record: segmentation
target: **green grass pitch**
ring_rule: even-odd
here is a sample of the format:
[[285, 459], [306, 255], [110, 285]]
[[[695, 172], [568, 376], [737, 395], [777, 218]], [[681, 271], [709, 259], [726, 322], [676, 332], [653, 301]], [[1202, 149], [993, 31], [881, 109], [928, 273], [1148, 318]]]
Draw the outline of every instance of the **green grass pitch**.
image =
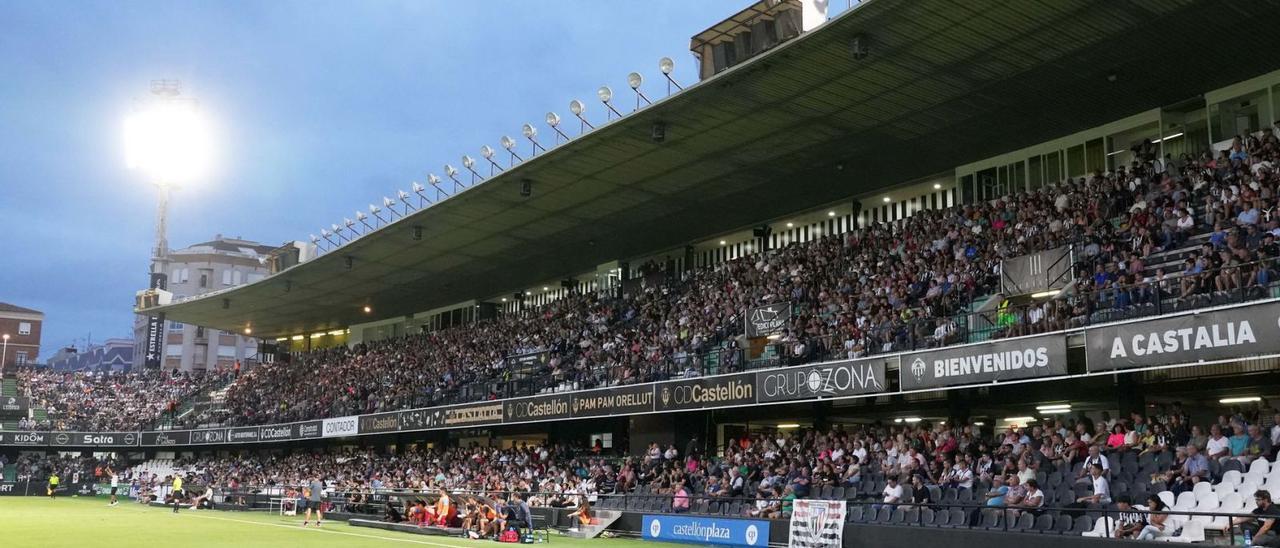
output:
[[[326, 522], [321, 528], [300, 526], [302, 518], [255, 512], [192, 511], [185, 509], [175, 516], [170, 509], [150, 508], [123, 499], [117, 507], [109, 507], [105, 498], [60, 498], [55, 500], [33, 497], [0, 497], [0, 546], [7, 548], [79, 548], [156, 546], [189, 548], [194, 547], [274, 548], [287, 547], [318, 548], [432, 547], [449, 548], [509, 546], [491, 541], [419, 535], [348, 526], [345, 522]], [[660, 545], [635, 539], [573, 539], [553, 533], [546, 547], [579, 548], [586, 546], [612, 548], [635, 548]]]

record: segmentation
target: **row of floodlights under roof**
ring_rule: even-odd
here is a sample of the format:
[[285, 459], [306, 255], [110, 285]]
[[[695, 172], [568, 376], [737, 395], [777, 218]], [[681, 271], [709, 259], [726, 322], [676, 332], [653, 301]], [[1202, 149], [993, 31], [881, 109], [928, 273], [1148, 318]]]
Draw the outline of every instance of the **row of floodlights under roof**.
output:
[[[461, 164], [470, 174], [470, 183], [459, 181], [460, 170], [450, 164], [444, 165], [444, 173], [452, 183], [451, 191], [442, 187], [443, 179], [433, 173], [426, 178], [430, 188], [415, 181], [411, 185], [412, 192], [398, 190], [396, 199], [383, 197], [381, 206], [370, 204], [367, 211], [357, 210], [354, 218], [344, 218], [342, 223], [332, 223], [329, 228], [320, 229], [320, 235], [310, 234], [310, 241], [322, 251], [331, 250], [431, 204], [441, 201], [485, 179], [476, 169], [478, 161], [470, 155], [462, 155]], [[606, 108], [606, 122], [624, 116], [614, 105], [614, 92], [608, 85], [597, 89], [597, 96]], [[636, 71], [627, 75], [627, 83], [636, 95], [636, 110], [653, 102], [642, 92], [643, 76]], [[581, 100], [575, 99], [569, 102], [569, 110], [580, 122], [580, 135], [596, 127], [584, 116], [588, 106]], [[675, 63], [670, 57], [663, 57], [657, 65], [666, 80], [668, 96], [672, 93], [672, 88], [684, 89], [671, 75]], [[548, 111], [544, 121], [556, 133], [555, 140], [557, 145], [572, 138], [563, 131], [561, 115]], [[520, 132], [532, 145], [531, 157], [548, 149], [537, 140], [538, 130], [532, 124], [524, 123]], [[498, 151], [488, 145], [480, 147], [480, 156], [489, 163], [489, 178], [506, 169], [495, 160]], [[503, 135], [498, 142], [510, 155], [507, 168], [524, 159], [516, 149], [519, 143], [510, 136]], [[421, 239], [421, 228], [414, 227], [414, 239]]]

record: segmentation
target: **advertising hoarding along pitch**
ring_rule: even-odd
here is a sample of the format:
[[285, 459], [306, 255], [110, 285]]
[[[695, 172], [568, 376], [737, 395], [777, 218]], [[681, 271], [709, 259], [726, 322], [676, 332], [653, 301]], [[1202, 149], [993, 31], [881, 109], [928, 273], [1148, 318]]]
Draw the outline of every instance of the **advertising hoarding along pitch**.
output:
[[756, 520], [725, 518], [708, 516], [643, 515], [642, 520], [642, 536], [644, 540], [665, 541], [734, 546], [767, 546], [769, 541], [770, 522], [763, 520]]
[[624, 386], [594, 390], [571, 394], [572, 402], [571, 415], [575, 418], [580, 418], [615, 415], [621, 415], [654, 411], [654, 390], [651, 384]]
[[984, 383], [1022, 379], [1058, 376], [1068, 374], [1065, 335], [1058, 334], [996, 341], [988, 343], [932, 350], [902, 355], [899, 368], [900, 390], [925, 389], [955, 385]]
[[1086, 328], [1086, 363], [1089, 371], [1103, 371], [1183, 364], [1280, 354], [1280, 301], [1153, 320]]

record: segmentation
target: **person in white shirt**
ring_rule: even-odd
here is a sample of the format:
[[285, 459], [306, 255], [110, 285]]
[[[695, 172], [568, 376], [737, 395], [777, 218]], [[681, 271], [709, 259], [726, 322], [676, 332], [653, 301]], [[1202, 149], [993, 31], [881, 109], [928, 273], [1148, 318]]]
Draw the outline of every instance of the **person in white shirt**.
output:
[[887, 483], [882, 492], [883, 498], [882, 500], [883, 504], [879, 504], [873, 505], [873, 511], [879, 511], [880, 508], [887, 507], [893, 507], [902, 501], [903, 492], [903, 488], [898, 482], [897, 476], [887, 476]]
[[1278, 454], [1280, 454], [1280, 413], [1277, 413], [1273, 418], [1274, 425], [1270, 428], [1270, 435], [1272, 443], [1272, 452], [1271, 457], [1273, 461], [1276, 459]]
[[1210, 460], [1217, 459], [1221, 460], [1230, 455], [1230, 443], [1228, 438], [1223, 435], [1220, 425], [1215, 424], [1211, 426], [1211, 434], [1206, 445], [1206, 450], [1207, 456]]
[[1089, 476], [1091, 466], [1095, 464], [1099, 465], [1104, 472], [1104, 474], [1110, 470], [1108, 457], [1101, 454], [1099, 447], [1095, 444], [1088, 447], [1088, 455], [1082, 464], [1076, 483], [1088, 483], [1091, 481]]

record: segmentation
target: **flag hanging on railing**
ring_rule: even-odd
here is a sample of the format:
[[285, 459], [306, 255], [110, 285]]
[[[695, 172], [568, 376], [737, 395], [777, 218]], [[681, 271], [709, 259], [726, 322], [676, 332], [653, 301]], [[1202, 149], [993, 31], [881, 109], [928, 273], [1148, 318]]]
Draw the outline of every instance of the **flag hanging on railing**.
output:
[[789, 548], [841, 548], [846, 514], [846, 501], [796, 499], [794, 503], [790, 524]]

